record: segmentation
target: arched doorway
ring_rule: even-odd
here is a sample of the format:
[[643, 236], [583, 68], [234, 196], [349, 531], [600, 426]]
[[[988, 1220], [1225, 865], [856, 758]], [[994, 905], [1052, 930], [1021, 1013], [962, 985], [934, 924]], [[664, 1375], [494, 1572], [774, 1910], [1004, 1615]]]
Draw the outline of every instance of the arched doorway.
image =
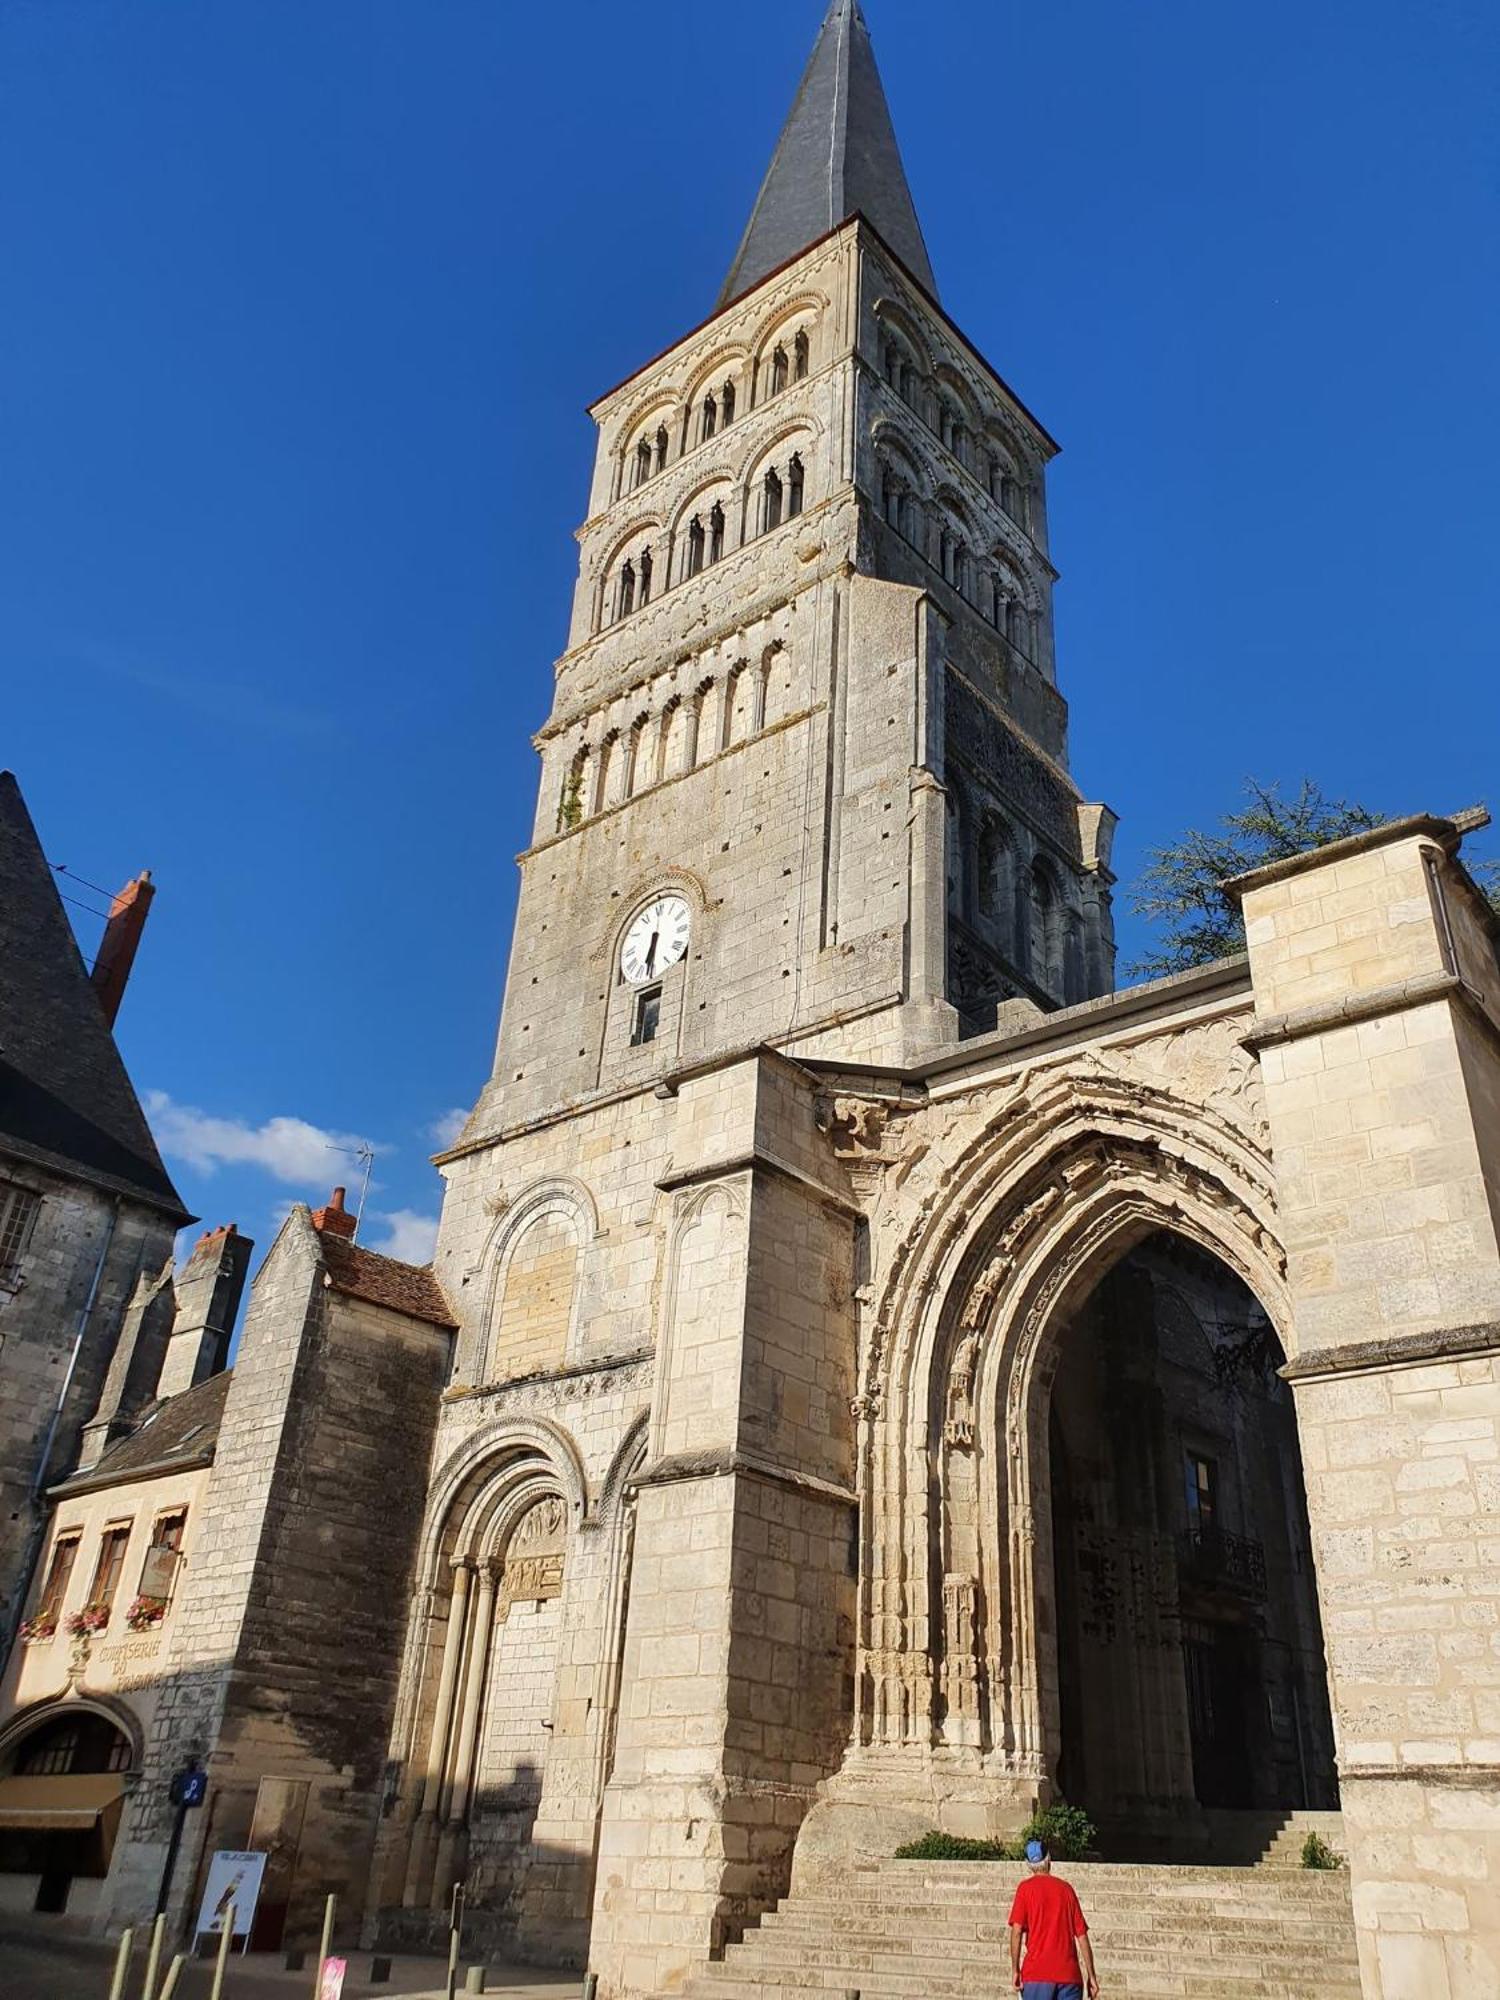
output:
[[[1317, 1799], [1326, 1699], [1298, 1470], [1283, 1501], [1294, 1610], [1266, 1619], [1224, 1568], [1256, 1534], [1211, 1511], [1225, 1451], [1242, 1432], [1294, 1440], [1290, 1400], [1274, 1369], [1292, 1323], [1270, 1166], [1251, 1107], [1242, 1122], [1085, 1055], [1077, 1067], [1018, 1078], [890, 1255], [873, 1306], [860, 1384], [860, 1648], [852, 1739], [836, 1788], [853, 1801], [878, 1790], [954, 1831], [1005, 1833], [1066, 1783], [1105, 1800], [1105, 1812], [1151, 1852], [1169, 1842], [1202, 1849], [1210, 1831], [1199, 1796], [1245, 1797], [1245, 1777], [1209, 1713], [1213, 1696], [1231, 1716], [1257, 1698], [1290, 1705], [1294, 1674], [1280, 1672], [1268, 1693], [1261, 1640], [1288, 1648], [1300, 1669], [1301, 1761], [1284, 1712], [1275, 1718], [1281, 1796], [1294, 1760], [1302, 1795]], [[1238, 1325], [1244, 1361], [1264, 1377], [1242, 1412], [1218, 1408], [1206, 1430], [1180, 1425], [1171, 1449], [1138, 1450], [1137, 1428], [1117, 1418], [1112, 1379], [1088, 1386], [1102, 1347], [1093, 1316], [1122, 1311], [1159, 1274], [1160, 1296], [1135, 1344], [1167, 1373], [1159, 1407], [1190, 1410], [1217, 1397], [1218, 1321]], [[1105, 1648], [1082, 1587], [1097, 1562], [1113, 1565], [1112, 1597], [1131, 1606], [1135, 1665], [1150, 1660], [1150, 1702], [1120, 1708], [1136, 1769], [1088, 1742], [1088, 1719], [1115, 1697], [1095, 1668]], [[1123, 1489], [1130, 1547], [1054, 1551], [1056, 1525], [1091, 1507], [1113, 1521]], [[1196, 1545], [1188, 1549], [1187, 1445], [1207, 1462]], [[1251, 1508], [1263, 1546], [1284, 1532], [1268, 1499]], [[1188, 1674], [1193, 1673], [1200, 1746], [1196, 1769]], [[1259, 1649], [1248, 1665], [1233, 1650], [1253, 1637]], [[1126, 1367], [1129, 1331], [1107, 1366]], [[1111, 1450], [1090, 1455], [1089, 1423]], [[1236, 1675], [1252, 1692], [1237, 1711]]]
[[1245, 1282], [1205, 1248], [1163, 1229], [1146, 1236], [1112, 1264], [1058, 1326], [1046, 1425], [1052, 1600], [1039, 1624], [1056, 1649], [1056, 1782], [1062, 1794], [1090, 1810], [1113, 1851], [1192, 1852], [1217, 1811], [1328, 1809], [1337, 1803], [1333, 1744], [1294, 1405], [1278, 1370], [1284, 1358], [1272, 1322]]
[[123, 1730], [105, 1714], [81, 1704], [51, 1709], [33, 1720], [0, 1751], [0, 1890], [5, 1906], [50, 1914], [91, 1914], [109, 1867], [128, 1776], [137, 1764], [133, 1745]]

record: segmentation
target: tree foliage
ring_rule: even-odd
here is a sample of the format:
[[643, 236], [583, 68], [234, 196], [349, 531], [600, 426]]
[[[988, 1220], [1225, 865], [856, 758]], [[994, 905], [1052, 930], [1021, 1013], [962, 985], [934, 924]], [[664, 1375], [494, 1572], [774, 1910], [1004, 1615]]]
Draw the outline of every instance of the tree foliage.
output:
[[1135, 964], [1135, 973], [1148, 977], [1177, 973], [1233, 956], [1246, 949], [1241, 910], [1223, 886], [1236, 875], [1372, 828], [1380, 819], [1361, 804], [1326, 796], [1314, 782], [1305, 779], [1295, 793], [1285, 797], [1278, 785], [1250, 780], [1245, 787], [1245, 805], [1229, 813], [1211, 831], [1190, 830], [1173, 844], [1155, 850], [1131, 895], [1134, 911], [1159, 926], [1160, 945]]

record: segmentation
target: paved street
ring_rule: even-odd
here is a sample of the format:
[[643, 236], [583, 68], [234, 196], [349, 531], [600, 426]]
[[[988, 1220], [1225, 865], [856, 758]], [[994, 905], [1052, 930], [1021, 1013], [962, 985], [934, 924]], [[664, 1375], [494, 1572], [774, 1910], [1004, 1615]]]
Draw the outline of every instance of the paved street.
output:
[[[9, 1918], [0, 1920], [0, 1990], [7, 2000], [107, 2000], [113, 1964], [114, 1946], [59, 1929]], [[434, 1958], [396, 1958], [390, 1980], [377, 1986], [369, 1983], [370, 1954], [350, 1953], [344, 1991], [347, 2000], [378, 2000], [378, 1996], [403, 1996], [403, 2000], [424, 2000], [443, 1995], [447, 1964]], [[232, 1955], [225, 1987], [226, 2000], [312, 2000], [314, 1965], [311, 1954], [305, 1972], [288, 1973], [279, 1954]], [[581, 1992], [581, 1975], [493, 1965], [487, 1967], [487, 1990], [514, 2000], [556, 2000]], [[212, 1981], [213, 1963], [200, 1961], [185, 1967], [177, 1988], [178, 2000], [206, 2000]], [[134, 1956], [126, 2000], [137, 2000], [146, 1964], [143, 1941]]]

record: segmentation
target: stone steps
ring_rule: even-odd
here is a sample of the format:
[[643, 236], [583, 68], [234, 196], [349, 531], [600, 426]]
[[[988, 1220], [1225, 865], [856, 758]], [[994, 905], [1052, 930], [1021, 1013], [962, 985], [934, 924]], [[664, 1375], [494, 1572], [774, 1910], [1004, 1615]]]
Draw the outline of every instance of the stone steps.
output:
[[[1289, 1935], [1272, 1926], [1250, 1925], [1234, 1931], [1172, 1930], [1090, 1920], [1090, 1928], [1097, 1952], [1132, 1960], [1147, 1952], [1155, 1956], [1209, 1954], [1216, 1960], [1253, 1958], [1265, 1965], [1304, 1966], [1314, 1950], [1319, 1962], [1356, 1966], [1357, 1956], [1352, 1940], [1330, 1939], [1322, 1926], [1304, 1936]], [[925, 1928], [904, 1935], [867, 1929], [857, 1933], [830, 1935], [826, 1928], [790, 1927], [763, 1921], [758, 1932], [758, 1955], [767, 1962], [843, 1962], [851, 1954], [905, 1957], [920, 1953], [935, 1960], [968, 1956], [1006, 1943], [1007, 1933], [1003, 1916], [960, 1937], [951, 1931]]]
[[[1092, 1863], [1060, 1870], [1077, 1886], [1088, 1920], [1106, 1989], [1134, 2000], [1359, 2000], [1360, 1986], [1347, 1877], [1276, 1867], [1185, 1867]], [[699, 1969], [685, 1989], [684, 2000], [788, 2000], [795, 1994], [859, 1994], [862, 2000], [961, 2000], [1008, 1990], [1007, 1917], [1012, 1890], [1025, 1871], [1011, 1864], [900, 1862], [857, 1864], [832, 1887], [785, 1901], [719, 1961]]]

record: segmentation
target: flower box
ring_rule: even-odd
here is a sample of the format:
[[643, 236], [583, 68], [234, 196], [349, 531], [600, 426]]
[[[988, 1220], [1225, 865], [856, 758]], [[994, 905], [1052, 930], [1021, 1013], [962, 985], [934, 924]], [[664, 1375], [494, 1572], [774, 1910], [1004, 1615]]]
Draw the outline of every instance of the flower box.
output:
[[76, 1637], [94, 1636], [102, 1632], [108, 1627], [110, 1613], [108, 1605], [95, 1604], [86, 1606], [69, 1617], [66, 1622], [66, 1628], [69, 1634]]
[[138, 1632], [151, 1630], [160, 1624], [166, 1612], [166, 1602], [164, 1598], [140, 1594], [132, 1601], [125, 1614], [126, 1623], [131, 1630]]
[[56, 1613], [41, 1614], [23, 1621], [19, 1628], [19, 1637], [24, 1644], [40, 1643], [50, 1640], [56, 1635], [58, 1620]]

